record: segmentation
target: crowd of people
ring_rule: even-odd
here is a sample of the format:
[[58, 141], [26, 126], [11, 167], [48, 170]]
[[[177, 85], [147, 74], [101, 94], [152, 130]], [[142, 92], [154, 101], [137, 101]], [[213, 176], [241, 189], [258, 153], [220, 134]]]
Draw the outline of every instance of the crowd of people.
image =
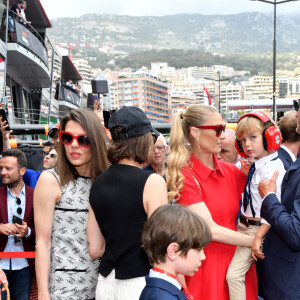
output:
[[[35, 250], [35, 258], [0, 258], [0, 281], [8, 284], [13, 299], [30, 299], [30, 290], [34, 274], [37, 281], [39, 299], [158, 300], [247, 299], [296, 299], [300, 294], [298, 271], [300, 256], [300, 176], [300, 124], [299, 99], [294, 104], [295, 111], [288, 112], [277, 124], [263, 112], [250, 112], [241, 117], [235, 130], [226, 129], [222, 117], [214, 107], [203, 105], [193, 105], [173, 116], [169, 146], [164, 137], [155, 130], [142, 110], [136, 107], [123, 107], [112, 114], [105, 129], [98, 110], [93, 111], [78, 109], [72, 110], [62, 118], [59, 125], [48, 131], [54, 142], [44, 146], [43, 172], [27, 169], [26, 156], [18, 149], [10, 149], [6, 122], [0, 121], [4, 149], [0, 161], [2, 185], [0, 193], [0, 251], [20, 253]], [[2, 299], [6, 300], [6, 292], [1, 290]]]
[[[15, 26], [14, 22], [16, 21], [26, 26], [27, 24], [31, 24], [31, 22], [27, 20], [25, 12], [27, 6], [27, 2], [23, 0], [19, 0], [18, 2], [12, 5], [9, 11], [8, 16], [8, 30], [10, 42], [15, 40]], [[2, 3], [6, 5], [6, 0]]]

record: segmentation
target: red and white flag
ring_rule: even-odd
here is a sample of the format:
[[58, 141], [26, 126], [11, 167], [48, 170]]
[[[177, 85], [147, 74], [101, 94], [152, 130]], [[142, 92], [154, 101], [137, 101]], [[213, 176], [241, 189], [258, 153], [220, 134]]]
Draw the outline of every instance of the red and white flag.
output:
[[205, 86], [206, 85], [203, 85], [204, 89], [204, 105], [214, 106], [213, 105], [212, 100], [210, 95], [208, 91]]

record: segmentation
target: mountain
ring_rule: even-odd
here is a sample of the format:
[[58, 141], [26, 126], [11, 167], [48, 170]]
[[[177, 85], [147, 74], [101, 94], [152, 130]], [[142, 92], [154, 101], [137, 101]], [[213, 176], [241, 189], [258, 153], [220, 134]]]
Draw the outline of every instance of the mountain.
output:
[[[177, 49], [193, 49], [221, 53], [264, 53], [273, 49], [273, 16], [260, 13], [243, 13], [232, 15], [216, 15], [186, 14], [157, 17], [138, 17], [122, 15], [110, 15], [90, 14], [75, 18], [60, 18], [52, 20], [53, 28], [47, 32], [54, 42], [110, 44], [113, 53], [122, 52], [132, 53], [146, 50]], [[287, 52], [300, 51], [300, 20], [298, 15], [278, 15], [277, 20], [277, 52]]]

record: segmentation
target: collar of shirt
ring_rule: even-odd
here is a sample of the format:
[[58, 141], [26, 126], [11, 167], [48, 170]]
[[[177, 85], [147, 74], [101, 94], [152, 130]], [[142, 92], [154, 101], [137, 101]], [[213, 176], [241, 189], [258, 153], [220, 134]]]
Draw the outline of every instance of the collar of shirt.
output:
[[290, 156], [293, 162], [295, 162], [297, 158], [296, 158], [292, 152], [286, 147], [283, 145], [279, 146], [286, 151]]
[[273, 153], [270, 153], [270, 154], [255, 161], [255, 168], [257, 169], [259, 168], [268, 162], [276, 158], [277, 156], [278, 158], [278, 154], [277, 151]]
[[149, 272], [149, 277], [159, 278], [169, 282], [170, 283], [174, 285], [180, 290], [181, 290], [181, 284], [175, 279], [162, 273], [157, 272], [152, 269]]
[[8, 209], [10, 208], [11, 210], [12, 211], [8, 213], [9, 220], [12, 215], [16, 213], [17, 208], [20, 207], [22, 208], [22, 213], [19, 217], [22, 219], [24, 218], [25, 210], [25, 184], [23, 184], [23, 187], [18, 197], [21, 201], [21, 205], [17, 205], [16, 201], [16, 197], [10, 190], [8, 186], [7, 189], [7, 197]]
[[209, 176], [214, 174], [219, 173], [223, 176], [225, 176], [224, 173], [224, 168], [223, 170], [222, 162], [217, 159], [214, 153], [213, 155], [212, 153], [213, 157], [215, 168], [216, 169], [212, 170], [206, 166], [191, 154], [190, 162], [193, 166], [193, 170], [199, 177], [205, 181], [206, 181]]

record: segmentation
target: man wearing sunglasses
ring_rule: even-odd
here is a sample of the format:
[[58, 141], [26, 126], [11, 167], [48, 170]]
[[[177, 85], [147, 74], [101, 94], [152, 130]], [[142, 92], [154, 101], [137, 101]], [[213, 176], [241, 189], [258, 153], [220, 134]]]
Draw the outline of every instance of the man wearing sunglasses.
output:
[[[269, 222], [272, 227], [266, 236], [263, 246], [263, 251], [266, 258], [262, 261], [261, 278], [261, 284], [265, 299], [283, 299], [287, 300], [300, 299], [300, 283], [299, 278], [300, 258], [300, 181], [300, 157], [289, 167], [284, 177], [282, 183], [281, 204], [278, 200], [275, 194], [276, 186], [275, 182], [278, 175], [276, 170], [270, 181], [261, 181], [258, 188], [263, 201], [261, 209], [261, 216]], [[300, 134], [300, 121], [299, 100], [293, 102], [296, 111], [297, 125], [296, 131]]]
[[[24, 153], [17, 149], [8, 149], [3, 152], [0, 162], [1, 178], [4, 185], [0, 189], [0, 252], [14, 252], [35, 251], [35, 237], [33, 207], [33, 189], [25, 185], [23, 181], [23, 176], [26, 170], [27, 161]], [[23, 258], [9, 258], [5, 259], [0, 259], [0, 269], [3, 269], [7, 277], [10, 289], [12, 299], [30, 300], [30, 296], [32, 277], [34, 270], [34, 260]], [[2, 299], [6, 300], [4, 293]]]
[[[58, 156], [56, 150], [54, 146], [50, 146], [49, 151], [47, 152], [43, 150], [44, 161], [43, 162], [43, 170], [54, 168], [56, 165]], [[37, 171], [29, 169], [27, 169], [23, 178], [24, 183], [29, 186], [33, 188], [35, 188], [36, 185], [39, 178], [41, 174], [41, 171]]]

